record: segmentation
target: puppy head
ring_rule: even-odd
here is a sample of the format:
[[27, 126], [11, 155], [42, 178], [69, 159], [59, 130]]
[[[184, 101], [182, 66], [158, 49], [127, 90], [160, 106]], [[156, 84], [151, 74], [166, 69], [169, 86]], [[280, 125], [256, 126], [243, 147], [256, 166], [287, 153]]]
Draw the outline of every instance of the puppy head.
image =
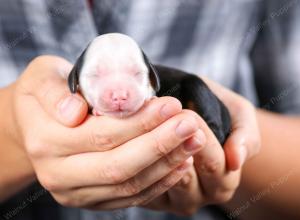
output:
[[149, 61], [147, 57], [134, 40], [127, 36], [122, 34], [113, 33], [99, 36], [93, 40], [79, 58], [73, 68], [68, 78], [69, 87], [74, 94], [77, 90], [78, 86], [92, 109], [95, 115], [106, 115], [118, 117], [125, 117], [134, 113], [151, 97], [159, 90], [160, 86], [158, 75], [154, 67]]

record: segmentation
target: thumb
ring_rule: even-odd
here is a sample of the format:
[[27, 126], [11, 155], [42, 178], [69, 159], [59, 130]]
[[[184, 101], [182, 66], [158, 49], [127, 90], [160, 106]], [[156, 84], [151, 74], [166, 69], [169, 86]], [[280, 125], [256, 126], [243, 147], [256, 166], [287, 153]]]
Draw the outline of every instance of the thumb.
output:
[[88, 111], [88, 106], [86, 102], [83, 97], [79, 94], [72, 94], [69, 90], [66, 79], [64, 77], [68, 75], [71, 70], [72, 66], [69, 62], [59, 57], [51, 56], [41, 56], [32, 61], [26, 71], [29, 73], [27, 77], [31, 85], [29, 88], [30, 93], [34, 96], [47, 113], [59, 122], [64, 125], [70, 127], [74, 127], [78, 125], [86, 118]]
[[248, 156], [247, 148], [245, 144], [246, 141], [244, 129], [240, 129], [238, 130], [233, 132], [228, 138], [224, 146], [224, 150], [226, 157], [227, 166], [227, 170], [231, 171], [235, 171], [241, 168], [246, 161], [246, 160]]

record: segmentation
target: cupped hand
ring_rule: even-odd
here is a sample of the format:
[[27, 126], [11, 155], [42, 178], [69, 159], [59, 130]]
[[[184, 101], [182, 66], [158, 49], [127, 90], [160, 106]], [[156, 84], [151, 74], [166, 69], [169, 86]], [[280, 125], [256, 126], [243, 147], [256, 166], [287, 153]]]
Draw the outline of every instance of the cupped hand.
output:
[[[203, 133], [199, 130], [198, 117], [191, 113], [183, 111], [179, 102], [175, 99], [167, 97], [154, 99], [149, 102], [135, 115], [126, 119], [116, 119], [103, 116], [95, 117], [87, 114], [88, 108], [83, 98], [78, 94], [72, 95], [68, 90], [66, 81], [61, 76], [69, 72], [72, 66], [62, 58], [51, 56], [41, 56], [32, 61], [15, 84], [14, 99], [14, 112], [17, 128], [16, 133], [20, 143], [24, 146], [40, 182], [53, 196], [62, 205], [100, 210], [121, 208], [136, 205], [144, 204], [162, 194], [176, 184], [191, 167], [193, 155], [201, 149]], [[184, 144], [188, 140], [194, 144]]]
[[252, 104], [242, 97], [210, 80], [205, 78], [204, 80], [216, 95], [222, 100], [229, 110], [232, 120], [232, 130], [225, 144], [223, 150], [212, 132], [204, 121], [198, 118], [198, 123], [200, 124], [200, 128], [204, 133], [206, 141], [202, 146], [199, 152], [194, 155], [194, 167], [190, 167], [188, 171], [182, 179], [171, 189], [145, 206], [152, 209], [172, 212], [177, 214], [190, 215], [196, 212], [199, 208], [209, 204], [220, 204], [228, 201], [231, 199], [239, 185], [243, 164], [257, 154], [260, 149], [260, 135], [256, 118], [256, 111]]

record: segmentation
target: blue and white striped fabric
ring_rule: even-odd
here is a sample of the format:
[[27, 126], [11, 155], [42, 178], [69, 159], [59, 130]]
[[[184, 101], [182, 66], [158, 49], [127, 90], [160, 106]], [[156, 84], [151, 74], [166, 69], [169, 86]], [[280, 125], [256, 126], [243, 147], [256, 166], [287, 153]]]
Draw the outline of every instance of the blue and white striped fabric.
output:
[[[153, 62], [179, 68], [200, 75], [205, 75], [243, 95], [257, 105], [272, 111], [288, 114], [300, 114], [300, 0], [162, 0], [95, 0], [92, 7], [84, 0], [0, 0], [0, 87], [5, 86], [14, 81], [26, 66], [30, 60], [39, 55], [46, 54], [55, 54], [74, 62], [89, 41], [99, 34], [110, 32], [119, 32], [127, 34], [134, 38], [142, 47]], [[136, 208], [122, 211], [122, 216], [115, 213], [95, 213], [84, 211], [62, 209], [63, 219], [93, 220], [98, 219], [128, 219], [132, 220], [147, 219], [176, 219], [168, 214], [146, 211]], [[183, 219], [221, 219], [203, 209], [196, 217]]]

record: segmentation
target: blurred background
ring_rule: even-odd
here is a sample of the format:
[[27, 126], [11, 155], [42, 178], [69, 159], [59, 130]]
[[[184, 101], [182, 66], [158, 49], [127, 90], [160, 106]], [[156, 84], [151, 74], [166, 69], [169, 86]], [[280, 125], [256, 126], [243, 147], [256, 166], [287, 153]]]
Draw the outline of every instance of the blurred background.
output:
[[[200, 76], [206, 76], [242, 95], [258, 107], [283, 114], [300, 114], [300, 1], [296, 0], [139, 0], [38, 0], [0, 0], [0, 87], [4, 87], [15, 81], [33, 58], [45, 54], [51, 54], [63, 57], [73, 63], [91, 40], [98, 35], [111, 32], [118, 32], [126, 34], [135, 39], [141, 46], [153, 63], [161, 64], [181, 69]], [[139, 216], [138, 212], [120, 210], [118, 213], [103, 213], [99, 215], [74, 209], [63, 208], [52, 199], [48, 192], [37, 183], [0, 204], [0, 219], [42, 219], [126, 219], [133, 215]], [[208, 207], [193, 219], [225, 219], [230, 217], [222, 208], [214, 207]], [[149, 213], [140, 219], [154, 219], [163, 216], [169, 219], [190, 219], [165, 213]]]

